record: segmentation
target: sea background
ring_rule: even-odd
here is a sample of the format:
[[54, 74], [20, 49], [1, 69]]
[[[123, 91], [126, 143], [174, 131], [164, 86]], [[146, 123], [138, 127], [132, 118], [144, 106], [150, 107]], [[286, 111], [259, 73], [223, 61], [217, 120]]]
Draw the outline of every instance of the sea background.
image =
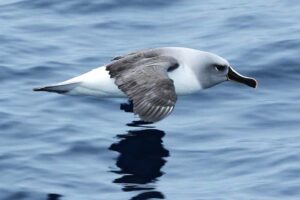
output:
[[[68, 1], [54, 0], [0, 0], [0, 196], [0, 200], [112, 200], [129, 199], [133, 200], [156, 199], [227, 200], [231, 199], [252, 200], [279, 200], [300, 199], [300, 28], [300, 0], [241, 1], [233, 0], [186, 1], [180, 0], [167, 1], [155, 0], [150, 1], [136, 0], [72, 0]], [[179, 98], [174, 112], [166, 119], [149, 127], [133, 127], [127, 124], [138, 118], [119, 109], [119, 104], [127, 100], [101, 99], [32, 92], [32, 88], [68, 79], [109, 62], [111, 58], [140, 49], [163, 46], [183, 46], [212, 52], [227, 58], [239, 73], [257, 78], [259, 87], [254, 89], [238, 84], [227, 82], [194, 95]]]

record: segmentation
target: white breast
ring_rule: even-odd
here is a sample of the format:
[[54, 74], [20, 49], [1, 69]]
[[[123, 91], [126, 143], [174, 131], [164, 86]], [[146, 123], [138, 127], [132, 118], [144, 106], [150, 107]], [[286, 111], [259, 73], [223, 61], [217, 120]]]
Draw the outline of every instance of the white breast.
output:
[[172, 47], [165, 47], [167, 48], [163, 48], [164, 55], [169, 56], [167, 55], [172, 56], [176, 58], [180, 64], [178, 68], [168, 74], [170, 78], [174, 81], [175, 88], [177, 95], [185, 95], [189, 94], [194, 93], [202, 89], [202, 86], [201, 86], [193, 69], [195, 65], [197, 65], [199, 52], [195, 50], [186, 48]]
[[174, 82], [176, 93], [178, 95], [185, 95], [194, 93], [202, 89], [201, 86], [195, 76], [195, 75], [191, 69], [183, 65], [180, 65], [178, 69], [174, 70], [174, 71], [169, 73], [169, 76]]

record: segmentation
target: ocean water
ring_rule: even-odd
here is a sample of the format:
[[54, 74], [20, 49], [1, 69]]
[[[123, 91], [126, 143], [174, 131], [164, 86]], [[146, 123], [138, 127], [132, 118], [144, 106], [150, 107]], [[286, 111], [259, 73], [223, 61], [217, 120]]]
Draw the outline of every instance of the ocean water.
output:
[[[0, 0], [0, 200], [113, 200], [128, 199], [135, 200], [158, 199], [226, 200], [231, 199], [256, 200], [300, 199], [300, 23], [300, 0], [239, 1], [235, 0], [224, 1], [211, 0], [207, 1], [113, 0], [72, 0], [68, 1], [54, 0]], [[112, 57], [140, 49], [161, 46], [183, 46], [213, 52], [228, 59], [238, 72], [256, 78], [260, 84], [257, 89], [229, 82], [191, 96], [180, 97], [173, 113], [163, 121], [147, 127], [134, 127], [129, 125], [136, 117], [119, 109], [119, 104], [127, 100], [99, 99], [87, 97], [75, 97], [46, 93], [36, 93], [32, 91], [33, 87], [61, 81], [107, 63]]]

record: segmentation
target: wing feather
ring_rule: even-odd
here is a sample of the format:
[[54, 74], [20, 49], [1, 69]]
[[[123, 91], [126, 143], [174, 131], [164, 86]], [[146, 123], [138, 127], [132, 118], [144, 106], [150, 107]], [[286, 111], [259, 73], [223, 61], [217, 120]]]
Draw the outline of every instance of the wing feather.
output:
[[175, 58], [160, 55], [157, 51], [148, 50], [148, 51], [139, 52], [120, 57], [110, 64], [105, 67], [109, 72], [110, 76], [115, 79], [115, 83], [133, 102], [133, 110], [135, 114], [138, 114], [141, 119], [147, 122], [155, 122], [164, 118], [171, 113], [175, 105], [177, 98], [173, 81], [168, 76], [167, 72], [169, 68], [173, 68], [179, 66]]

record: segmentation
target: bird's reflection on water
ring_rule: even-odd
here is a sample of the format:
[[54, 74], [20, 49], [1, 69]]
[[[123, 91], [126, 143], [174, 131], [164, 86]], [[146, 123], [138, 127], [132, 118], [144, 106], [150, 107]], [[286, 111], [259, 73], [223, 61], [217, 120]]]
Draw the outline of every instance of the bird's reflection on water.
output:
[[109, 149], [121, 153], [117, 159], [116, 164], [120, 170], [114, 171], [113, 172], [121, 175], [112, 182], [123, 185], [123, 191], [136, 191], [141, 190], [145, 191], [132, 198], [132, 200], [143, 199], [148, 199], [152, 198], [163, 199], [164, 197], [162, 193], [156, 190], [154, 184], [157, 180], [157, 178], [163, 175], [161, 168], [165, 165], [166, 161], [164, 158], [169, 156], [169, 151], [164, 148], [162, 139], [165, 134], [163, 131], [156, 129], [144, 129], [138, 130], [131, 130], [127, 133], [122, 135], [116, 135], [119, 141], [111, 145]]
[[60, 200], [62, 196], [63, 195], [53, 193], [49, 193], [47, 197], [47, 200]]

